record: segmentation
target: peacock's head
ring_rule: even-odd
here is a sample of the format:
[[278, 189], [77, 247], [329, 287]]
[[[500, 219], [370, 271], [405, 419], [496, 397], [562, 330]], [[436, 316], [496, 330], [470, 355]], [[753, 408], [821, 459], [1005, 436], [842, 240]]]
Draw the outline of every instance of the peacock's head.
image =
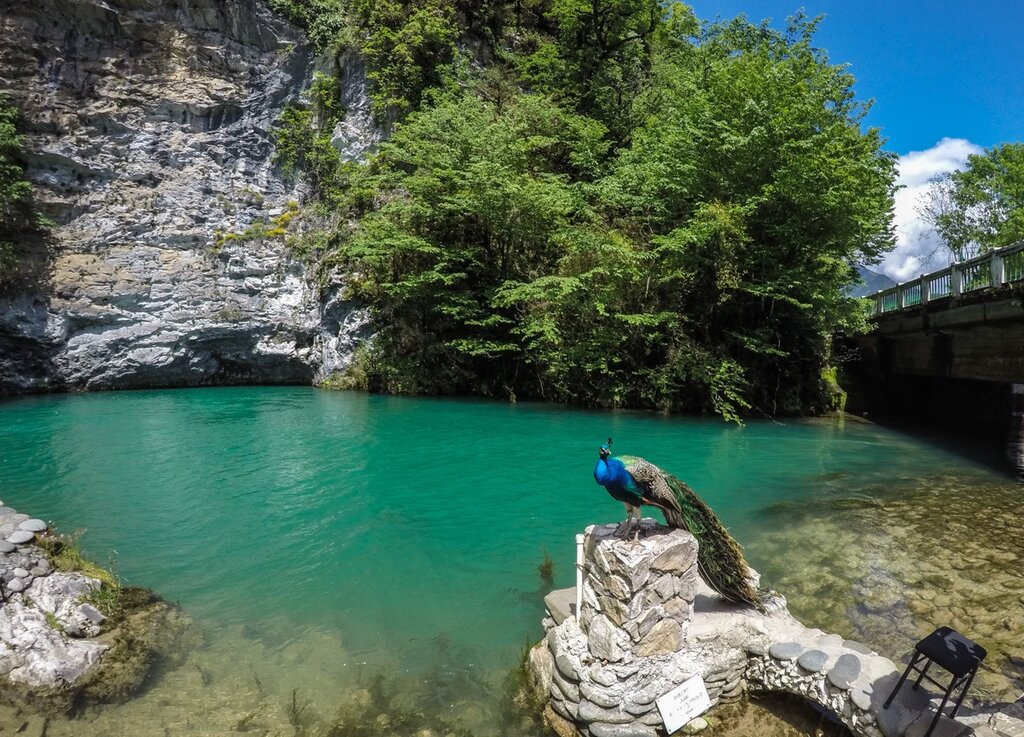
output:
[[599, 454], [601, 459], [607, 459], [610, 455], [610, 447], [613, 439], [609, 438], [606, 444], [602, 445], [599, 450]]

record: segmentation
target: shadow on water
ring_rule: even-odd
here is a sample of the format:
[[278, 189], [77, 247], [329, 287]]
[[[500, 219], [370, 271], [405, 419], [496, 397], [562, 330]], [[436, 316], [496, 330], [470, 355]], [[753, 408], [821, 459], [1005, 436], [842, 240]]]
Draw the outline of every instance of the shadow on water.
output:
[[932, 421], [909, 419], [905, 417], [872, 416], [870, 422], [882, 427], [911, 437], [915, 440], [929, 445], [944, 452], [955, 454], [969, 461], [981, 464], [998, 473], [1007, 475], [1024, 484], [1024, 410], [1012, 412], [1012, 417], [997, 426], [980, 427], [974, 423], [939, 423]]

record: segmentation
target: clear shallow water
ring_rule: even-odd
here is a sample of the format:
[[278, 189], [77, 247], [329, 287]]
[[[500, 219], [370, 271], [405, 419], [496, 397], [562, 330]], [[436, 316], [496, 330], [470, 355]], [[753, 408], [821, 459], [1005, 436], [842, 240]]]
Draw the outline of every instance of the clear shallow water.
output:
[[[954, 454], [851, 418], [728, 426], [718, 420], [574, 411], [548, 406], [387, 397], [267, 387], [110, 393], [21, 399], [0, 404], [0, 500], [51, 522], [63, 531], [86, 529], [81, 546], [101, 563], [113, 558], [120, 577], [179, 602], [205, 630], [207, 646], [135, 704], [92, 714], [98, 732], [131, 719], [157, 728], [196, 710], [191, 733], [219, 733], [255, 710], [269, 733], [290, 721], [289, 699], [297, 690], [303, 724], [331, 717], [338, 704], [361, 697], [377, 672], [399, 681], [405, 709], [435, 709], [475, 732], [494, 726], [502, 680], [526, 642], [539, 638], [544, 588], [536, 570], [546, 550], [556, 562], [556, 586], [572, 586], [573, 535], [588, 524], [620, 520], [624, 511], [591, 478], [598, 444], [610, 435], [616, 452], [642, 455], [688, 481], [719, 513], [748, 551], [749, 561], [788, 594], [794, 611], [810, 624], [879, 640], [890, 630], [904, 637], [923, 626], [903, 599], [933, 584], [909, 574], [918, 564], [906, 543], [905, 500], [943, 483], [942, 503], [967, 512], [979, 498], [1006, 529], [1019, 489], [1011, 480]], [[1010, 581], [1007, 599], [1017, 623], [1024, 621], [1024, 603]], [[901, 555], [864, 555], [884, 543]], [[893, 592], [886, 603], [876, 605], [877, 590]], [[1017, 560], [989, 561], [999, 570]], [[1007, 549], [1005, 532], [992, 548]]]

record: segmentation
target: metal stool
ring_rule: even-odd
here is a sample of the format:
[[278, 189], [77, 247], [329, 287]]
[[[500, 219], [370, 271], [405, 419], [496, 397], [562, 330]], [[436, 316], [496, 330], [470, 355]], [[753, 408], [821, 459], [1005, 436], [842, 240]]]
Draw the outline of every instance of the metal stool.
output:
[[[944, 708], [952, 693], [957, 688], [962, 688], [949, 717], [954, 718], [971, 684], [980, 664], [988, 654], [985, 648], [975, 643], [949, 627], [940, 627], [915, 645], [915, 651], [906, 669], [886, 701], [883, 708], [887, 709], [910, 674], [912, 670], [919, 673], [913, 687], [916, 691], [922, 678], [941, 688], [943, 684], [926, 675], [931, 664], [935, 663], [950, 673], [952, 677], [935, 716], [923, 737], [928, 737], [934, 729]], [[923, 667], [917, 666], [921, 660], [925, 660]]]

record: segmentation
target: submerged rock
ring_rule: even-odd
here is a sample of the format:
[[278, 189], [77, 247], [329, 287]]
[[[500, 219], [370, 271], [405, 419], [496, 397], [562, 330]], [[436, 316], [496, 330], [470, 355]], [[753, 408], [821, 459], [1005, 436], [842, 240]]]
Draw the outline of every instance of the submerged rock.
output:
[[166, 667], [180, 664], [188, 652], [199, 645], [200, 637], [190, 618], [177, 607], [161, 599], [146, 589], [127, 589], [124, 593], [124, 604], [128, 611], [116, 627], [100, 636], [97, 641], [107, 649], [97, 666], [89, 674], [82, 687], [82, 695], [90, 701], [109, 702], [121, 701], [137, 693], [156, 666]]
[[81, 561], [76, 552], [69, 556], [67, 539], [45, 534], [38, 544], [24, 545], [0, 556], [0, 578], [5, 596], [0, 598], [0, 699], [10, 705], [46, 714], [69, 711], [75, 704], [121, 700], [137, 692], [156, 667], [174, 663], [198, 644], [199, 636], [190, 619], [175, 607], [146, 590], [119, 587], [109, 574], [94, 568], [96, 575], [108, 577], [107, 583], [80, 571], [55, 570], [48, 556], [53, 555], [57, 567], [68, 567], [68, 560]]
[[44, 713], [67, 712], [75, 703], [120, 701], [136, 693], [157, 666], [175, 663], [200, 641], [192, 621], [176, 607], [141, 589], [122, 589], [122, 614], [111, 620], [82, 599], [100, 588], [101, 582], [78, 573], [57, 572], [35, 580], [30, 588], [10, 596], [0, 609], [0, 694], [7, 703]]

